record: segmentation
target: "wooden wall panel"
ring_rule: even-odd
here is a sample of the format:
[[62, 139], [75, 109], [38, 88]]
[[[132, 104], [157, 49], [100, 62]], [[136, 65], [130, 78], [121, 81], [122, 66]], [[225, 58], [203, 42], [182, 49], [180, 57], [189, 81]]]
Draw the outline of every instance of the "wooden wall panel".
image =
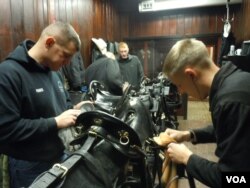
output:
[[[171, 36], [172, 35], [176, 35], [177, 33], [177, 16], [175, 15], [170, 15], [169, 20], [169, 35]], [[164, 33], [161, 34], [164, 35]], [[166, 33], [165, 35], [167, 35]]]
[[76, 8], [75, 4], [76, 0], [75, 2], [73, 1], [69, 1], [69, 0], [65, 2], [66, 11], [65, 9], [66, 16], [66, 20], [68, 20], [71, 24], [73, 21], [73, 17], [74, 11]]
[[[208, 30], [209, 26], [208, 24], [209, 22], [209, 15], [205, 14], [201, 14], [201, 18], [200, 16], [201, 21], [199, 27], [200, 29], [198, 34], [205, 34], [209, 33], [209, 28]], [[218, 31], [214, 31], [214, 33], [216, 32]]]
[[156, 18], [155, 25], [155, 29], [154, 27], [155, 31], [155, 36], [160, 36], [162, 32], [161, 29], [162, 31], [163, 25], [162, 27], [163, 22], [159, 17], [157, 20]]
[[[47, 0], [41, 0], [37, 1], [33, 1], [34, 5], [33, 7], [34, 9], [34, 24], [35, 26], [34, 31], [35, 31], [34, 33], [38, 35], [39, 32], [47, 25], [48, 25], [48, 7]], [[36, 37], [38, 37], [37, 35]]]
[[9, 0], [3, 0], [1, 1], [0, 12], [0, 60], [4, 59], [12, 48], [12, 40], [14, 40], [10, 37], [10, 33], [12, 29], [11, 24], [11, 20], [10, 22], [11, 16], [11, 9], [10, 5]]
[[[81, 51], [85, 63], [85, 67], [91, 63], [91, 37], [103, 38], [104, 40], [115, 41], [121, 40], [120, 17], [111, 0], [36, 0], [1, 0], [0, 13], [0, 60], [3, 60], [9, 52], [15, 48], [17, 44], [27, 38], [33, 40], [37, 40], [43, 28], [48, 25], [48, 24], [58, 20], [71, 23], [76, 30], [78, 32], [82, 42], [82, 47]], [[124, 18], [124, 23], [126, 23], [124, 31], [128, 31], [128, 19]]]
[[236, 13], [236, 17], [235, 24], [237, 24], [237, 30], [236, 28], [235, 33], [237, 41], [236, 41], [238, 45], [240, 45], [242, 41], [246, 40], [250, 40], [250, 26], [249, 22], [250, 18], [250, 1], [248, 0], [243, 0], [243, 5], [241, 11]]
[[93, 20], [95, 20], [95, 22], [93, 26], [94, 26], [93, 29], [94, 29], [93, 31], [93, 35], [96, 37], [102, 37], [106, 35], [104, 34], [106, 33], [102, 32], [102, 25], [104, 25], [103, 20], [102, 22], [103, 14], [103, 10], [102, 5], [100, 6], [97, 5], [99, 4], [95, 4], [94, 7], [93, 13], [94, 12], [93, 16]]
[[114, 22], [113, 17], [114, 19], [113, 14], [113, 13], [111, 9], [106, 7], [106, 18], [107, 34], [107, 39], [112, 39], [113, 37], [114, 32], [113, 31], [113, 27], [112, 27]]
[[[127, 14], [121, 14], [120, 17], [120, 23], [116, 31], [116, 33], [119, 33], [120, 35], [119, 39], [120, 38], [125, 38], [129, 37], [129, 27], [130, 29], [129, 24], [130, 26], [129, 19], [129, 15]], [[119, 37], [114, 37], [117, 38]]]
[[76, 6], [78, 6], [74, 9], [77, 11], [77, 15], [75, 12], [77, 19], [73, 21], [74, 26], [79, 34], [80, 37], [82, 42], [82, 47], [81, 51], [83, 55], [84, 62], [86, 68], [91, 62], [91, 39], [94, 35], [95, 23], [93, 17], [93, 5], [94, 7], [93, 1], [80, 1], [78, 0]]
[[27, 38], [36, 38], [35, 35], [35, 31], [34, 33], [35, 27], [35, 23], [34, 18], [35, 14], [34, 10], [36, 10], [32, 7], [34, 7], [34, 1], [32, 0], [26, 0], [24, 1], [23, 2], [23, 21], [24, 37]]
[[[42, 29], [48, 24], [56, 20], [67, 21], [72, 24], [79, 34], [82, 41], [83, 47], [81, 50], [86, 66], [90, 65], [91, 41], [91, 37], [101, 37], [109, 41], [118, 41], [125, 38], [150, 37], [161, 37], [185, 35], [207, 34], [222, 33], [223, 27], [223, 23], [221, 19], [226, 13], [226, 7], [222, 7], [205, 9], [184, 10], [165, 12], [146, 14], [142, 14], [135, 11], [131, 13], [120, 12], [116, 8], [117, 1], [111, 0], [27, 0], [23, 1], [19, 0], [1, 0], [0, 13], [0, 61], [20, 42], [26, 38], [36, 40], [39, 36]], [[232, 25], [232, 29], [238, 40], [250, 39], [250, 27], [249, 23], [250, 1], [244, 0], [242, 6], [230, 7], [230, 13], [234, 13], [235, 19]]]
[[185, 21], [184, 20], [185, 18], [183, 14], [179, 14], [178, 16], [177, 14], [177, 30], [176, 35], [184, 35], [185, 29]]
[[0, 24], [1, 22], [0, 29], [0, 35], [8, 35], [10, 30], [11, 30], [10, 18], [11, 16], [10, 4], [9, 3], [8, 4], [9, 0], [2, 0], [1, 3], [0, 20]]
[[208, 24], [208, 27], [209, 33], [213, 33], [214, 31], [218, 31], [219, 32], [217, 28], [217, 24], [218, 26], [217, 22], [221, 20], [217, 20], [217, 14], [216, 13], [209, 16]]
[[200, 18], [200, 17], [194, 14], [192, 14], [192, 20], [191, 33], [199, 33]]
[[[165, 58], [166, 55], [173, 45], [179, 40], [183, 39], [184, 36], [180, 35], [180, 36], [157, 37], [135, 38], [128, 38], [125, 40], [129, 43], [131, 53], [137, 55], [143, 65], [145, 75], [150, 78], [155, 78], [158, 74], [158, 73], [162, 71], [163, 62]], [[218, 34], [200, 34], [198, 35], [192, 35], [192, 37], [196, 38], [199, 40], [203, 41], [208, 48], [210, 53], [212, 56], [215, 63], [217, 63], [218, 47], [217, 42], [218, 44]]]
[[161, 28], [160, 30], [159, 26], [157, 30], [162, 33], [158, 33], [158, 36], [161, 36], [163, 32], [164, 33], [166, 33], [164, 34], [169, 35], [169, 30], [170, 32], [169, 26], [170, 28], [169, 24], [170, 26], [170, 20], [169, 22], [170, 18], [169, 20], [168, 16], [163, 16], [162, 19], [162, 23]]
[[247, 4], [245, 6], [245, 10], [244, 14], [245, 18], [243, 19], [244, 21], [244, 27], [243, 29], [245, 30], [244, 34], [246, 34], [242, 37], [244, 37], [244, 39], [250, 40], [250, 23], [249, 25], [250, 16], [249, 11], [250, 13], [250, 2], [246, 0], [243, 1]]
[[[165, 36], [176, 36], [204, 34], [208, 34], [221, 33], [223, 30], [223, 23], [221, 20], [226, 13], [226, 7], [222, 6], [222, 7], [205, 8], [193, 9], [188, 9], [173, 11], [168, 11], [157, 13], [133, 13], [129, 18], [129, 35], [131, 38], [142, 37]], [[232, 12], [236, 13], [235, 17], [239, 16], [238, 12], [240, 12], [240, 5], [234, 5], [230, 7]], [[237, 26], [232, 22], [232, 30], [234, 30]], [[142, 27], [137, 27], [141, 25]]]
[[188, 35], [192, 34], [192, 26], [193, 28], [192, 23], [192, 15], [188, 14], [190, 15], [187, 15], [184, 19], [184, 27], [185, 25], [184, 31], [185, 35]]
[[[216, 64], [218, 55], [220, 50], [221, 42], [220, 42], [223, 29], [223, 24], [222, 19], [226, 13], [226, 6], [222, 6], [220, 7], [191, 9], [175, 10], [156, 13], [134, 13], [129, 18], [129, 35], [126, 39], [129, 43], [132, 52], [137, 55], [141, 50], [140, 44], [141, 46], [143, 43], [143, 50], [146, 51], [149, 49], [153, 52], [155, 58], [146, 60], [141, 57], [141, 61], [143, 62], [145, 74], [148, 76], [154, 77], [158, 69], [162, 64], [162, 57], [165, 56], [170, 48], [176, 41], [181, 39], [186, 36], [187, 37], [192, 36], [201, 40], [213, 50], [213, 58]], [[230, 6], [231, 17], [233, 12], [235, 15], [235, 19], [239, 19], [240, 14], [235, 14], [241, 11], [240, 5]], [[237, 23], [231, 23], [233, 33], [237, 27]]]
[[158, 18], [155, 22], [154, 18], [153, 20], [151, 16], [149, 19], [149, 22], [147, 24], [147, 29], [145, 30], [149, 30], [152, 31], [148, 34], [152, 36], [153, 35], [157, 35], [158, 31], [158, 27], [156, 27], [156, 22], [157, 20], [158, 22]]
[[11, 28], [10, 33], [13, 38], [13, 42], [12, 45], [15, 46], [21, 42], [25, 37], [24, 32], [24, 16], [23, 18], [24, 13], [23, 9], [23, 5], [22, 1], [10, 0], [11, 6], [10, 5], [11, 9]]

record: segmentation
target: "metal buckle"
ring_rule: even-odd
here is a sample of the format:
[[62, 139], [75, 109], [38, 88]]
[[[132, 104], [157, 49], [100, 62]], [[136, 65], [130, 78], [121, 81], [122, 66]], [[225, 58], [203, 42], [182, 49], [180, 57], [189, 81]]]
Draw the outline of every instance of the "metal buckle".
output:
[[62, 179], [66, 174], [68, 172], [68, 168], [58, 163], [57, 163], [55, 164], [54, 164], [52, 168], [59, 168], [59, 169], [64, 171], [62, 175], [61, 176]]
[[162, 161], [164, 161], [166, 157], [165, 156], [164, 152], [160, 150], [159, 154], [158, 155]]
[[120, 137], [119, 141], [120, 143], [120, 144], [124, 145], [128, 145], [129, 141], [130, 141], [129, 138], [129, 133], [127, 131], [121, 130], [122, 131], [118, 131], [118, 133]]
[[97, 137], [97, 133], [93, 130], [89, 130], [88, 133], [88, 135], [95, 137]]

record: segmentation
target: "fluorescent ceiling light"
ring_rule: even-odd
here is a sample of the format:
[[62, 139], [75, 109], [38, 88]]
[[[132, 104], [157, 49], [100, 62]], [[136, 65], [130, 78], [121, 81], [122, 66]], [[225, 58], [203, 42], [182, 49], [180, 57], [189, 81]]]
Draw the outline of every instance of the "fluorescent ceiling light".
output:
[[[146, 0], [148, 1], [143, 1], [140, 3], [139, 4], [139, 10], [140, 12], [147, 11], [157, 11], [164, 10], [179, 9], [183, 8], [200, 7], [212, 6], [225, 5], [227, 4], [227, 0]], [[243, 3], [242, 2], [242, 0], [230, 0], [229, 4]]]

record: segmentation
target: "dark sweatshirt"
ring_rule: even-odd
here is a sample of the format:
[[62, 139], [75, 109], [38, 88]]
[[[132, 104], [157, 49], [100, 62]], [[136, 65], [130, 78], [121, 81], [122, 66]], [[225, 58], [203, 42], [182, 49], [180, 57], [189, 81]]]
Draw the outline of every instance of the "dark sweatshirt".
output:
[[219, 158], [218, 163], [202, 158], [194, 154], [190, 158], [187, 165], [187, 172], [192, 176], [200, 181], [210, 187], [218, 188], [221, 187], [221, 172], [250, 172], [250, 128], [250, 73], [241, 69], [233, 64], [229, 62], [227, 64], [223, 65], [219, 71], [215, 76], [212, 85], [209, 97], [209, 102], [213, 125], [211, 125], [202, 129], [194, 130], [197, 139], [197, 143], [207, 143], [216, 142], [217, 146], [215, 153]]
[[102, 55], [98, 57], [96, 61], [95, 61], [86, 69], [85, 74], [85, 79], [87, 84], [91, 84], [91, 81], [96, 80], [102, 83], [107, 89], [111, 94], [116, 95], [120, 95], [120, 97], [123, 93], [122, 88], [123, 83], [118, 63], [114, 60], [105, 56], [106, 55]]
[[129, 54], [128, 58], [126, 59], [122, 59], [120, 56], [118, 59], [119, 66], [123, 81], [123, 82], [127, 82], [133, 86], [135, 88], [133, 89], [139, 90], [141, 82], [144, 76], [143, 68], [141, 63], [137, 56], [131, 55]]
[[5, 154], [18, 159], [34, 161], [51, 161], [62, 155], [64, 147], [58, 135], [55, 117], [70, 107], [70, 103], [68, 103], [63, 85], [57, 73], [42, 66], [28, 55], [28, 50], [35, 44], [32, 41], [26, 40], [19, 45], [0, 65], [0, 138], [0, 153]]

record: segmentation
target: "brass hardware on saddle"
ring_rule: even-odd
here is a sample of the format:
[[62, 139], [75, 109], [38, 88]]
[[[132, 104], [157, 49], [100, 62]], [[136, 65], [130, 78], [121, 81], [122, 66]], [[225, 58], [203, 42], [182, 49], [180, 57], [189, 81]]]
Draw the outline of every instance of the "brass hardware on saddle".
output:
[[89, 130], [88, 133], [89, 135], [94, 136], [95, 136], [96, 138], [97, 134], [94, 130]]
[[75, 132], [75, 136], [81, 135], [82, 134], [84, 129], [84, 125], [82, 124], [80, 124], [78, 125], [74, 127], [73, 127]]
[[118, 133], [120, 137], [119, 142], [120, 140], [120, 144], [125, 145], [127, 145], [129, 142], [129, 133], [127, 131], [121, 130], [122, 131], [118, 131]]
[[159, 154], [158, 155], [163, 162], [165, 160], [165, 156], [164, 152], [160, 150]]
[[98, 118], [94, 118], [94, 123], [97, 125], [101, 125], [103, 121], [101, 120], [103, 119]]

